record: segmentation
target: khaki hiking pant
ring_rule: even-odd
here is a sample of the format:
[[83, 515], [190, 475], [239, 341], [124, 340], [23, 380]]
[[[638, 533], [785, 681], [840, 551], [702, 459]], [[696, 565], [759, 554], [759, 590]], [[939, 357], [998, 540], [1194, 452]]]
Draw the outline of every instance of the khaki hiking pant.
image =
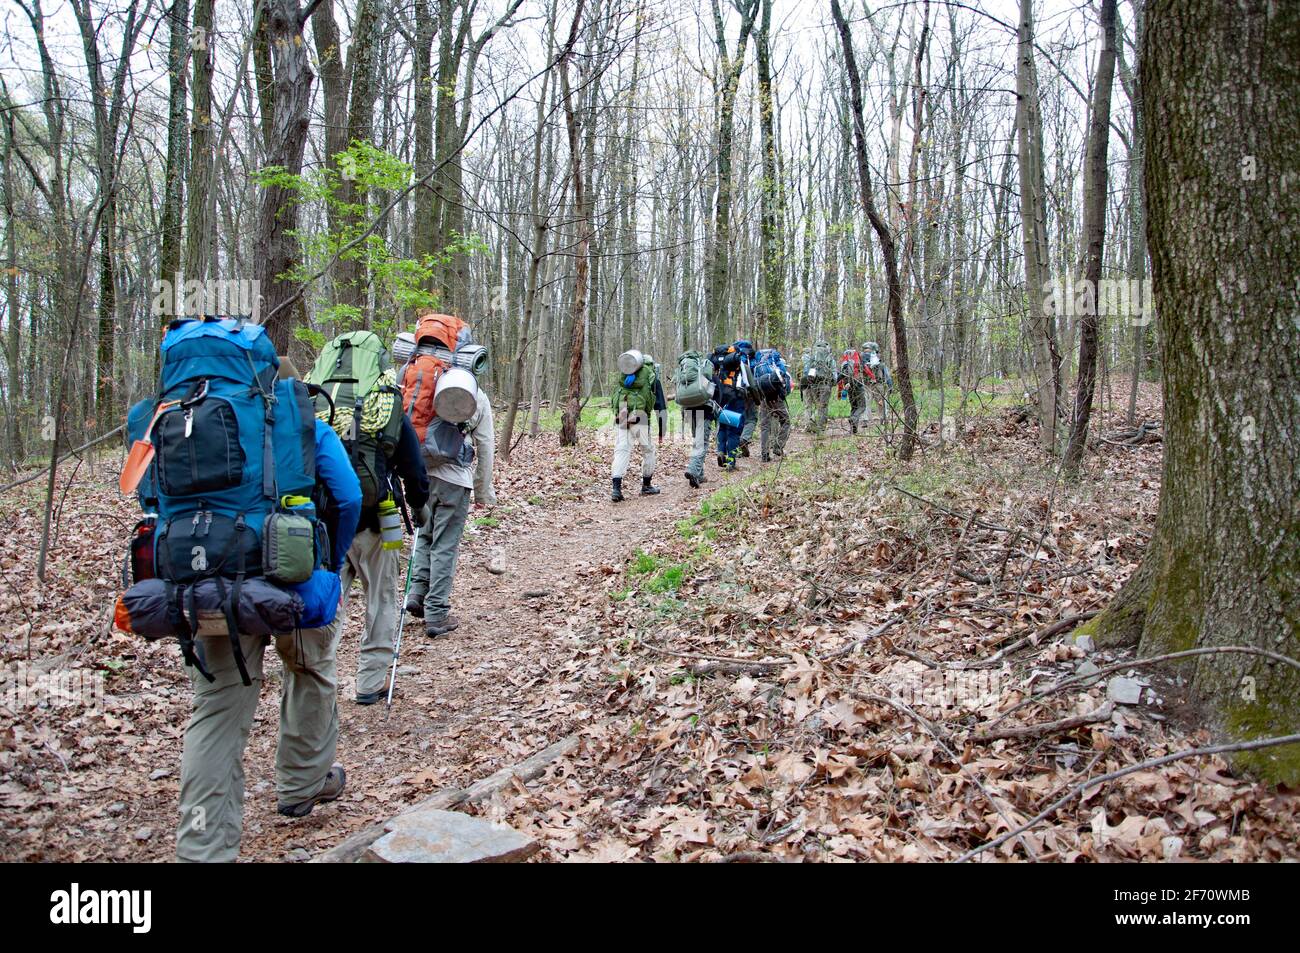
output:
[[791, 430], [791, 419], [785, 397], [770, 401], [766, 400], [762, 402], [759, 410], [761, 439], [761, 454], [765, 459], [771, 454], [783, 455]]
[[634, 442], [642, 453], [642, 469], [641, 474], [643, 478], [653, 476], [656, 467], [657, 449], [651, 434], [650, 422], [647, 413], [642, 420], [626, 427], [617, 426], [612, 474], [612, 478], [623, 479], [629, 467]]
[[384, 688], [392, 658], [398, 615], [398, 555], [396, 551], [383, 549], [381, 533], [373, 530], [360, 530], [356, 535], [350, 548], [341, 573], [343, 604], [335, 621], [329, 628], [331, 637], [336, 639], [346, 621], [345, 614], [353, 581], [359, 579], [364, 593], [365, 625], [359, 651], [355, 694], [371, 694]]
[[[214, 682], [210, 683], [194, 669], [190, 669], [193, 691], [192, 714], [184, 736], [180, 789], [180, 818], [177, 833], [177, 860], [192, 862], [232, 862], [237, 858], [241, 839], [244, 793], [243, 757], [263, 683], [263, 655], [270, 638], [263, 636], [240, 636], [252, 686], [242, 685], [228, 636], [198, 638]], [[335, 659], [336, 641], [327, 628], [277, 636], [274, 644], [283, 664], [276, 767], [276, 794], [279, 803], [297, 804], [320, 793], [336, 754], [338, 723]]]
[[443, 621], [450, 613], [450, 598], [458, 557], [459, 547], [469, 509], [471, 490], [432, 476], [430, 482], [432, 517], [430, 525], [422, 528], [413, 548], [410, 593], [413, 598], [424, 603], [425, 625]]

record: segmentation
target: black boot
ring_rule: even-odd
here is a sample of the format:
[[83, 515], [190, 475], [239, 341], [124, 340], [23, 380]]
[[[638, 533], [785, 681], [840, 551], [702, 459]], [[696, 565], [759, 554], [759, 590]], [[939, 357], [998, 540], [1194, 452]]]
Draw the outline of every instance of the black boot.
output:
[[641, 491], [641, 495], [656, 495], [660, 493], [659, 489], [651, 485], [652, 478], [646, 475], [643, 479], [643, 483]]
[[622, 478], [612, 478], [612, 484], [611, 501], [616, 503], [624, 500], [622, 489]]
[[700, 486], [700, 479], [690, 472], [688, 470], [685, 474], [689, 484], [693, 489], [698, 489]]
[[750, 455], [749, 446], [748, 442], [742, 442], [739, 447], [739, 455], [748, 458]]

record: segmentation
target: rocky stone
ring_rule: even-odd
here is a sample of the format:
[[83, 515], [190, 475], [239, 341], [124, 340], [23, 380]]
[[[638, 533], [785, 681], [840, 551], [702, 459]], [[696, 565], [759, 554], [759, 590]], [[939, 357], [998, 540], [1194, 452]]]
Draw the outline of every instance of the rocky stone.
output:
[[1107, 694], [1109, 699], [1118, 704], [1127, 705], [1135, 705], [1140, 704], [1144, 685], [1133, 679], [1121, 677], [1115, 677], [1110, 679], [1107, 685]]
[[1090, 686], [1097, 681], [1096, 675], [1100, 670], [1098, 666], [1090, 660], [1085, 660], [1076, 667], [1075, 674], [1082, 677], [1090, 676], [1082, 683], [1086, 686]]
[[1088, 635], [1080, 635], [1075, 641], [1075, 645], [1082, 649], [1086, 653], [1092, 654], [1096, 648], [1095, 643], [1092, 637]]
[[106, 807], [106, 813], [112, 816], [116, 816], [125, 812], [126, 808], [126, 803], [118, 801], [120, 802], [113, 802]]
[[397, 816], [385, 825], [387, 832], [370, 846], [361, 860], [373, 863], [501, 863], [523, 861], [541, 848], [537, 842], [512, 828], [459, 812], [427, 808], [413, 810]]
[[153, 771], [149, 776], [149, 781], [156, 781], [168, 776], [171, 772], [171, 770], [166, 768], [160, 768]]
[[142, 842], [149, 840], [152, 836], [153, 832], [151, 827], [143, 827], [135, 831], [134, 835], [133, 835], [136, 840]]

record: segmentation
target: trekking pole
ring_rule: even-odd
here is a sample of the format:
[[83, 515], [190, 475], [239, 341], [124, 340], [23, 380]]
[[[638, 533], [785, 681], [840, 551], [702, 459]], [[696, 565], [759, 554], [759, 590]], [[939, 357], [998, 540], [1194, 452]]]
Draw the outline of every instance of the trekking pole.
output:
[[408, 561], [394, 648], [392, 667], [386, 701], [385, 716], [385, 722], [390, 714], [400, 653], [404, 624], [404, 619], [411, 578], [411, 570], [422, 527], [417, 525], [415, 533], [411, 556]]

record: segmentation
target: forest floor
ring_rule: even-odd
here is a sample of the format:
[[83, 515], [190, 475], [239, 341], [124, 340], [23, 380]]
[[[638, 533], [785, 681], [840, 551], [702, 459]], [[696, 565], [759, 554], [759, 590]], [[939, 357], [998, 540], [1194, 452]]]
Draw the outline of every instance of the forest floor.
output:
[[[569, 451], [550, 434], [524, 439], [498, 474], [498, 508], [472, 512], [452, 601], [462, 627], [436, 642], [408, 621], [393, 713], [353, 704], [360, 595], [356, 593], [339, 653], [340, 760], [348, 767], [348, 793], [298, 822], [276, 816], [273, 771], [280, 667], [273, 650], [246, 760], [244, 860], [309, 860], [353, 833], [443, 789], [464, 787], [576, 733], [580, 742], [539, 776], [469, 808], [536, 836], [543, 860], [953, 859], [1028, 821], [1076, 782], [1205, 741], [1179, 700], [1176, 673], [1125, 672], [1142, 687], [1138, 704], [1107, 705], [1107, 684], [1075, 684], [1016, 709], [1030, 694], [1114, 655], [1085, 652], [1058, 623], [1102, 607], [1136, 565], [1155, 516], [1161, 445], [1100, 445], [1078, 484], [1066, 484], [1035, 448], [1036, 428], [1001, 401], [957, 423], [940, 455], [937, 425], [925, 434], [930, 447], [909, 465], [888, 458], [879, 432], [851, 438], [841, 421], [817, 441], [799, 433], [784, 464], [761, 467], [756, 454], [729, 476], [708, 462], [706, 488], [692, 492], [682, 476], [686, 448], [666, 443], [660, 450], [659, 496], [608, 502], [608, 441], [590, 431]], [[188, 713], [188, 681], [174, 643], [151, 644], [109, 628], [133, 506], [116, 495], [117, 458], [65, 464], [58, 535], [45, 588], [33, 579], [43, 482], [0, 496], [0, 602], [6, 682], [0, 700], [0, 860], [169, 860], [174, 850], [180, 743]], [[1300, 799], [1239, 779], [1216, 757], [1141, 770], [1092, 789], [979, 859], [1271, 859], [1300, 857]], [[13, 688], [71, 674], [104, 677], [104, 696], [93, 705], [38, 703]], [[1001, 715], [1025, 737], [981, 740]], [[1142, 415], [1159, 419], [1158, 395], [1143, 386]], [[1122, 428], [1121, 414], [1102, 414], [1100, 434]], [[1042, 730], [1043, 725], [1076, 716], [1078, 724]]]

